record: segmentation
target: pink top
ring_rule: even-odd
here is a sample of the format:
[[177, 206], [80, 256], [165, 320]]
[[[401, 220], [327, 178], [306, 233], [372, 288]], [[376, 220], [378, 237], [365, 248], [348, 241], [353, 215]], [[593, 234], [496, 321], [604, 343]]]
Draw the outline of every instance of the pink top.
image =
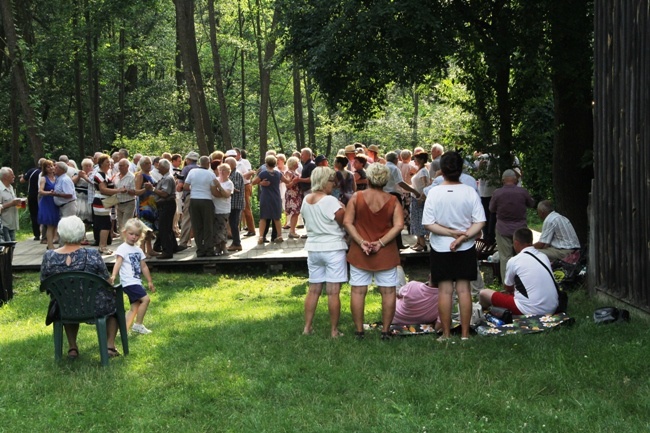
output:
[[421, 282], [413, 281], [408, 283], [399, 290], [393, 324], [405, 325], [414, 324], [425, 324], [434, 323], [438, 317], [438, 288], [432, 288]]

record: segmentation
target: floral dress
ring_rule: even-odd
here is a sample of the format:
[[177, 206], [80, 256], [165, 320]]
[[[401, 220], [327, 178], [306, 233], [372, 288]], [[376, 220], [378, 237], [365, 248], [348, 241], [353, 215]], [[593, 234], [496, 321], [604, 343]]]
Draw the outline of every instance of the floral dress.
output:
[[[285, 211], [287, 215], [294, 215], [300, 213], [303, 199], [303, 194], [298, 183], [294, 184], [296, 185], [291, 186], [287, 186], [287, 189], [285, 193]], [[287, 171], [287, 177], [291, 179], [297, 178], [301, 177], [294, 171]]]

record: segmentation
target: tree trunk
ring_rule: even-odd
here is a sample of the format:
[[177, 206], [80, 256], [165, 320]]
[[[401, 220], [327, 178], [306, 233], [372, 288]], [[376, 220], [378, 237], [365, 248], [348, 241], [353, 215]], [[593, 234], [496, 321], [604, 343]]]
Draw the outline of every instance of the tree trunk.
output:
[[262, 46], [263, 38], [261, 24], [261, 5], [259, 0], [256, 0], [255, 28], [256, 30], [256, 40], [258, 56], [258, 64], [260, 75], [260, 100], [259, 123], [259, 141], [260, 163], [263, 163], [264, 157], [268, 148], [268, 120], [270, 95], [271, 73], [272, 66], [271, 61], [275, 53], [276, 45], [276, 41], [275, 28], [277, 27], [278, 13], [279, 6], [274, 7], [273, 17], [270, 28], [266, 35], [266, 40], [264, 46]]
[[315, 124], [314, 108], [313, 103], [313, 90], [311, 78], [305, 72], [305, 98], [307, 103], [308, 123], [308, 135], [309, 147], [313, 150], [315, 150], [316, 142], [315, 133], [316, 129]]
[[[245, 77], [246, 79], [245, 70], [245, 52], [243, 46], [241, 49], [240, 69], [241, 91], [240, 98], [241, 114], [241, 132], [242, 138], [241, 145], [241, 149], [245, 149], [247, 140], [246, 133], [246, 99], [245, 92], [246, 86]], [[241, 8], [241, 0], [238, 3], [238, 22], [240, 39], [243, 40], [243, 30], [245, 18]]]
[[30, 103], [30, 91], [22, 59], [22, 55], [18, 45], [18, 39], [15, 28], [13, 16], [13, 11], [9, 0], [1, 0], [0, 2], [7, 47], [9, 51], [9, 58], [12, 63], [14, 81], [16, 88], [16, 94], [21, 106], [28, 135], [31, 144], [32, 154], [36, 163], [43, 154], [43, 146], [39, 131], [36, 113]]
[[412, 126], [411, 124], [412, 130], [412, 147], [418, 147], [418, 137], [419, 115], [419, 93], [415, 85], [412, 89], [413, 105], [413, 111]]
[[593, 66], [591, 57], [592, 49], [590, 43], [593, 31], [590, 10], [591, 0], [565, 0], [560, 2], [550, 1], [551, 66], [555, 111], [555, 136], [553, 154], [553, 182], [557, 211], [570, 219], [581, 242], [586, 243], [588, 235], [588, 222], [587, 209], [593, 171], [590, 152], [593, 147], [592, 91], [591, 84]]
[[[75, 48], [73, 61], [74, 77], [74, 87], [77, 130], [78, 155], [80, 159], [86, 155], [84, 135], [84, 119], [82, 95], [82, 79], [79, 48], [81, 45], [80, 41], [75, 39]], [[75, 4], [75, 9], [73, 13], [73, 18], [72, 25], [74, 34], [79, 34], [79, 21], [81, 4], [78, 0]]]
[[118, 125], [117, 129], [121, 138], [124, 134], [125, 108], [125, 52], [126, 38], [123, 26], [119, 31], [119, 72], [118, 95], [119, 115]]
[[15, 168], [20, 166], [20, 129], [18, 99], [16, 88], [15, 79], [11, 79], [11, 91], [10, 110], [11, 132], [10, 154], [11, 156], [11, 167]]
[[214, 137], [205, 99], [204, 88], [199, 62], [194, 24], [194, 0], [175, 0], [178, 33], [184, 74], [189, 94], [190, 103], [199, 150], [202, 155], [209, 155], [214, 149]]
[[277, 136], [279, 149], [283, 152], [283, 144], [282, 137], [280, 131], [272, 102], [272, 101], [269, 96], [269, 105], [271, 116], [273, 121]]
[[296, 144], [296, 149], [299, 150], [305, 147], [305, 139], [304, 120], [302, 100], [302, 96], [300, 75], [300, 71], [297, 63], [294, 58], [292, 70], [293, 74], [293, 85], [294, 119], [294, 129]]
[[213, 62], [213, 66], [215, 86], [220, 109], [221, 131], [223, 145], [223, 149], [232, 149], [232, 142], [230, 132], [226, 97], [225, 97], [222, 73], [221, 68], [221, 59], [219, 51], [219, 46], [217, 40], [217, 32], [219, 21], [216, 16], [214, 6], [214, 0], [208, 0], [209, 15], [210, 37]]
[[86, 25], [85, 39], [87, 78], [89, 105], [90, 129], [91, 133], [92, 151], [95, 152], [101, 148], [101, 141], [99, 115], [99, 98], [98, 79], [98, 72], [94, 66], [93, 53], [96, 49], [98, 43], [96, 35], [94, 35], [94, 25], [91, 19], [89, 6], [87, 0], [84, 5], [84, 13]]
[[184, 78], [182, 61], [181, 56], [181, 52], [179, 32], [179, 19], [176, 15], [176, 40], [175, 63], [175, 74], [177, 98], [178, 108], [179, 106], [178, 115], [178, 123], [180, 131], [186, 131], [191, 128], [188, 123], [188, 114], [185, 110], [184, 88]]

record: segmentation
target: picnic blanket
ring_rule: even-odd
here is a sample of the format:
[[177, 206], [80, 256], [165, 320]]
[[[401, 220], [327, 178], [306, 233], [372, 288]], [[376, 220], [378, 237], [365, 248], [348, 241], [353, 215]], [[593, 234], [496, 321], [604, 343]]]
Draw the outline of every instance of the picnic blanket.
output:
[[498, 336], [518, 334], [527, 334], [538, 333], [550, 330], [562, 325], [569, 325], [574, 323], [575, 319], [570, 317], [564, 313], [559, 313], [554, 315], [527, 315], [513, 316], [513, 323], [499, 326], [486, 322], [476, 327], [475, 330], [479, 335], [488, 336]]
[[[410, 336], [431, 334], [436, 335], [436, 333], [433, 322], [428, 324], [421, 324], [401, 325], [391, 324], [390, 331], [392, 336]], [[376, 323], [364, 324], [364, 331], [370, 331], [374, 330], [381, 331], [382, 329], [382, 322], [374, 322]], [[452, 329], [460, 326], [460, 322], [452, 319]]]

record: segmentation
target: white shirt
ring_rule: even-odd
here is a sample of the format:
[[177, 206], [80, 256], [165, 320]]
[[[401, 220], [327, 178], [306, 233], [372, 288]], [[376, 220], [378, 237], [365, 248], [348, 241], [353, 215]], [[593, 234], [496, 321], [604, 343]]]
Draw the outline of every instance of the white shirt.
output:
[[[213, 201], [215, 209], [215, 215], [220, 214], [230, 214], [231, 210], [231, 202], [232, 194], [228, 198], [216, 197], [212, 196]], [[232, 181], [228, 180], [226, 182], [222, 182], [217, 179], [224, 190], [229, 191], [231, 194], [234, 190], [234, 185]]]
[[[252, 168], [251, 164], [250, 163], [247, 159], [241, 158], [237, 163], [236, 169], [243, 177], [245, 173], [249, 172]], [[244, 184], [248, 184], [251, 183], [251, 179], [246, 179], [246, 177], [244, 177]]]
[[315, 204], [309, 204], [306, 200], [308, 196], [303, 199], [301, 210], [301, 214], [305, 222], [305, 226], [308, 236], [305, 246], [305, 251], [326, 251], [347, 250], [347, 245], [344, 240], [345, 230], [339, 225], [335, 219], [335, 214], [342, 206], [337, 198], [328, 195], [324, 197]]
[[[553, 280], [549, 272], [551, 265], [547, 256], [531, 246], [523, 249], [520, 253], [510, 259], [507, 263], [504, 284], [515, 287], [514, 299], [518, 309], [524, 314], [553, 314], [558, 306], [558, 294]], [[529, 252], [541, 261], [543, 265], [525, 253]]]
[[392, 162], [386, 162], [386, 167], [390, 170], [390, 175], [388, 181], [384, 187], [383, 191], [388, 193], [401, 192], [397, 189], [399, 189], [398, 184], [403, 181], [400, 169]]
[[[477, 182], [475, 178], [472, 176], [463, 172], [458, 179], [461, 183], [471, 187], [478, 192]], [[429, 187], [425, 189], [424, 193], [427, 194], [430, 189], [439, 185], [444, 182], [444, 177], [441, 175], [434, 179]]]
[[140, 247], [136, 246], [131, 246], [125, 242], [120, 245], [116, 251], [116, 256], [122, 257], [123, 261], [119, 271], [121, 285], [125, 287], [133, 285], [142, 285], [142, 272], [141, 261], [145, 260], [146, 256]]
[[210, 187], [217, 178], [213, 171], [211, 170], [201, 168], [197, 168], [190, 171], [185, 179], [185, 183], [191, 185], [190, 194], [190, 199], [198, 199], [211, 200], [213, 198]]
[[66, 195], [70, 194], [73, 196], [70, 198], [64, 198], [56, 196], [53, 197], [53, 200], [56, 205], [60, 207], [69, 202], [76, 200], [76, 196], [75, 187], [73, 182], [70, 177], [65, 174], [56, 178], [54, 186], [54, 191], [57, 193], [67, 194]]
[[[456, 184], [452, 185], [440, 185], [430, 190], [424, 205], [422, 224], [427, 225], [436, 223], [445, 227], [457, 230], [465, 231], [474, 223], [486, 221], [485, 215], [480, 198], [474, 189], [464, 184]], [[438, 252], [450, 252], [450, 244], [454, 241], [453, 237], [438, 235], [431, 232], [430, 241], [431, 248]], [[474, 244], [474, 240], [470, 238], [457, 247], [458, 252], [470, 249]]]
[[565, 217], [553, 211], [544, 219], [542, 230], [539, 241], [555, 248], [562, 249], [580, 249], [580, 243], [576, 233], [570, 221]]

